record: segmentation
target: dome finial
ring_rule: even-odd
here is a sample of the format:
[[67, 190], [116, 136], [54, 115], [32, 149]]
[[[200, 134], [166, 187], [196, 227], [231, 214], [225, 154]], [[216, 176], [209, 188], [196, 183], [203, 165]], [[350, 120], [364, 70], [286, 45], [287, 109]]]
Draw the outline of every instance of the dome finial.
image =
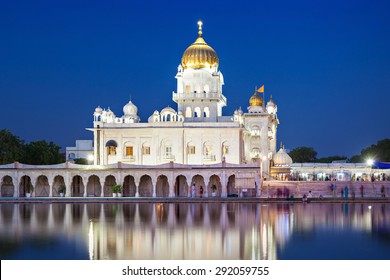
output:
[[203, 23], [200, 19], [197, 23], [198, 25], [198, 33], [199, 37], [202, 37], [202, 27]]

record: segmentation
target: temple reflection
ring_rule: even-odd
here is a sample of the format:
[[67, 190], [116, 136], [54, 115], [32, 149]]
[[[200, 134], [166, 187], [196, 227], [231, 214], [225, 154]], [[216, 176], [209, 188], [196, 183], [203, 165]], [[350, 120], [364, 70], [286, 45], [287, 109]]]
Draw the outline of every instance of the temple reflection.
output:
[[21, 243], [24, 239], [37, 237], [45, 239], [56, 238], [75, 239], [81, 250], [87, 250], [89, 259], [278, 259], [278, 250], [282, 250], [296, 232], [312, 234], [320, 228], [342, 229], [346, 227], [381, 236], [390, 236], [390, 223], [388, 217], [390, 213], [390, 205], [378, 203], [370, 205], [357, 203], [345, 204], [295, 204], [283, 203], [279, 204], [223, 203], [206, 204], [196, 203], [146, 203], [140, 204], [130, 203], [42, 204], [6, 204], [0, 204], [0, 241], [15, 244]]

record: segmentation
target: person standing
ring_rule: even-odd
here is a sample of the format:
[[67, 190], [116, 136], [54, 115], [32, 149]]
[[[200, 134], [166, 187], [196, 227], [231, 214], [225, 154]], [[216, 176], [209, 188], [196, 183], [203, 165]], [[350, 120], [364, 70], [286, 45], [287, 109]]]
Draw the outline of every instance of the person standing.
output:
[[191, 188], [191, 195], [193, 198], [196, 197], [196, 190], [195, 183], [194, 183]]
[[381, 187], [381, 195], [384, 199], [385, 195], [385, 188], [383, 184]]
[[202, 199], [203, 195], [203, 188], [201, 184], [199, 191], [200, 196]]
[[360, 187], [361, 198], [362, 197], [363, 199], [364, 193], [364, 188], [362, 184]]

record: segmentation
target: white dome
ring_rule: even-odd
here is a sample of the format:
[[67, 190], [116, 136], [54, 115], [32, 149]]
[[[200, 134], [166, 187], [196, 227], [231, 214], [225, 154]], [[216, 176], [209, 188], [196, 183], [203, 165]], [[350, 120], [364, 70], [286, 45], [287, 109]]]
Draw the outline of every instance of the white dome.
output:
[[127, 116], [137, 116], [138, 109], [137, 106], [135, 106], [130, 100], [123, 108], [124, 115]]
[[282, 145], [280, 149], [273, 157], [274, 165], [277, 166], [291, 166], [293, 162], [291, 157], [287, 154], [283, 146]]
[[95, 110], [95, 113], [99, 113], [98, 114], [102, 113], [103, 110], [102, 109], [99, 105]]
[[162, 110], [160, 114], [162, 115], [169, 114], [176, 114], [176, 111], [172, 108], [168, 106]]

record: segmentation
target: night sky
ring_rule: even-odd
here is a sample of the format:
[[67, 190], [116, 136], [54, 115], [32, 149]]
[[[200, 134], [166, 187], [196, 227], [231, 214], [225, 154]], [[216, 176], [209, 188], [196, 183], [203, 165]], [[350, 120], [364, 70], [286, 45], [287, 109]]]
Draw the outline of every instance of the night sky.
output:
[[225, 81], [223, 92], [229, 104], [224, 108], [223, 115], [231, 115], [239, 107], [246, 111], [255, 86], [265, 85], [265, 97], [272, 95], [278, 106], [278, 144], [281, 140], [287, 149], [303, 146], [314, 147], [319, 157], [334, 155], [351, 156], [379, 140], [390, 137], [389, 114], [390, 96], [390, 1], [333, 0], [319, 1], [308, 0], [282, 1], [275, 0], [261, 1], [98, 1], [67, 0], [23, 1], [3, 1], [0, 5], [0, 99], [1, 108], [0, 129], [6, 128], [27, 142], [40, 140], [53, 141], [61, 147], [74, 146], [76, 139], [92, 139], [92, 133], [84, 129], [93, 126], [93, 112], [96, 107], [111, 108], [117, 116], [122, 116], [124, 105], [131, 99], [138, 107], [138, 113], [144, 123], [154, 110], [160, 111], [168, 105], [177, 108], [172, 99], [172, 91], [176, 91], [175, 75], [184, 50], [197, 39], [197, 20], [202, 19], [204, 40], [215, 49], [220, 59], [219, 70], [223, 73]]

